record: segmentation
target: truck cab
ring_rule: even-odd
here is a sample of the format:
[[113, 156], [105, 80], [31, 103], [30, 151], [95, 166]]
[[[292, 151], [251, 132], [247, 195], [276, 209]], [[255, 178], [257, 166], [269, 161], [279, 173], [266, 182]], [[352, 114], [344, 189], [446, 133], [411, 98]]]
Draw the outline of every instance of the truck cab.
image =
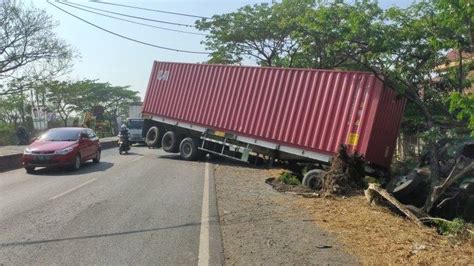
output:
[[126, 124], [130, 134], [130, 144], [139, 143], [144, 143], [146, 139], [142, 136], [142, 132], [144, 119], [138, 118], [128, 118]]

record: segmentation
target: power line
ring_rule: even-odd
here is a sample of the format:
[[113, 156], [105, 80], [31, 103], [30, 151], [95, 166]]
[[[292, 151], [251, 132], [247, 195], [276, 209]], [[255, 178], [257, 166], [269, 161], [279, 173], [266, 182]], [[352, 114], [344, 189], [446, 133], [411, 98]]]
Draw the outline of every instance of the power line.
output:
[[125, 7], [135, 9], [150, 11], [155, 12], [168, 14], [175, 15], [191, 17], [197, 18], [208, 19], [212, 19], [208, 17], [207, 17], [189, 14], [174, 12], [167, 11], [155, 9], [145, 8], [134, 6], [127, 5], [114, 3], [101, 1], [97, 0], [91, 0], [90, 2], [98, 3], [101, 4], [105, 4], [109, 5]]
[[72, 5], [67, 2], [63, 2], [59, 1], [57, 3], [69, 6], [73, 8], [74, 8], [88, 12], [102, 16], [114, 19], [131, 23], [135, 24], [149, 27], [164, 30], [182, 33], [189, 34], [204, 36], [206, 36], [206, 34], [194, 32], [179, 30], [163, 27], [147, 24], [134, 21], [121, 18], [109, 15], [104, 14], [90, 10], [88, 10], [85, 8], [80, 7]]
[[67, 2], [70, 4], [87, 8], [94, 10], [101, 11], [107, 13], [133, 18], [143, 20], [149, 21], [166, 24], [178, 26], [188, 27], [195, 28], [195, 26], [193, 25], [180, 23], [165, 21], [161, 20], [157, 20], [149, 18], [142, 17], [130, 15], [122, 13], [116, 12], [111, 11], [98, 8], [95, 8], [88, 6], [76, 3], [71, 2]]
[[141, 41], [122, 35], [109, 30], [99, 26], [95, 24], [77, 16], [50, 2], [50, 0], [45, 1], [51, 5], [65, 13], [78, 19], [92, 26], [116, 36], [138, 43], [152, 47], [154, 47], [160, 49], [178, 52], [186, 53], [199, 54], [203, 54], [207, 55], [210, 53], [205, 52], [201, 52], [195, 51], [176, 49], [157, 45]]

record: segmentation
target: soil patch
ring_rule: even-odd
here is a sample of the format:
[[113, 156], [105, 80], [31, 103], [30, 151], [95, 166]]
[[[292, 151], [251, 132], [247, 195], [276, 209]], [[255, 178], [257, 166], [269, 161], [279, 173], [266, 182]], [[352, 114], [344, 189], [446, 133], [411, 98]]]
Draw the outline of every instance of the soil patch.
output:
[[335, 237], [315, 224], [311, 212], [294, 204], [295, 196], [290, 194], [279, 193], [265, 183], [265, 177], [271, 175], [278, 176], [282, 170], [266, 170], [233, 166], [216, 165], [215, 170], [216, 192], [224, 250], [225, 264], [232, 265], [289, 265], [328, 264], [356, 264], [357, 260], [344, 251], [341, 244], [335, 241]]

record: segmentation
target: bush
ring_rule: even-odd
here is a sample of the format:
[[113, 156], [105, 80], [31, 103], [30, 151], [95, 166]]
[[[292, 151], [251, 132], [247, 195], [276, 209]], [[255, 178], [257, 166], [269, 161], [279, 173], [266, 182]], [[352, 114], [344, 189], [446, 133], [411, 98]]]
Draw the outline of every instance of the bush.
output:
[[13, 125], [5, 124], [7, 123], [1, 123], [0, 121], [0, 146], [7, 145], [11, 145], [15, 144], [15, 129]]
[[278, 180], [286, 184], [290, 185], [294, 185], [294, 186], [298, 185], [302, 184], [301, 183], [297, 176], [294, 175], [288, 172], [282, 172], [278, 178]]
[[454, 236], [456, 237], [463, 238], [474, 239], [474, 236], [472, 230], [472, 224], [466, 223], [463, 219], [457, 218], [456, 218], [451, 221], [444, 220], [442, 219], [438, 219], [434, 220], [435, 223], [437, 227], [438, 232], [444, 235]]

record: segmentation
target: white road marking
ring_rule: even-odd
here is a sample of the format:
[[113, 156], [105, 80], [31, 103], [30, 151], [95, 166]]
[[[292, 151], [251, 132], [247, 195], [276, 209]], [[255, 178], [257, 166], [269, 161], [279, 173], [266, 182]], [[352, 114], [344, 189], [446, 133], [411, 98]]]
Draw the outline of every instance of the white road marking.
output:
[[133, 159], [132, 162], [137, 161], [143, 158], [145, 156], [140, 156], [140, 157]]
[[209, 235], [209, 178], [210, 164], [206, 162], [205, 166], [205, 170], [204, 183], [203, 194], [202, 207], [201, 222], [200, 235], [199, 250], [198, 265], [209, 265], [209, 261], [210, 257], [209, 252], [209, 240], [210, 242]]
[[50, 198], [49, 200], [53, 200], [65, 195], [86, 185], [96, 180], [98, 178], [94, 178], [84, 183], [70, 189], [64, 192]]

